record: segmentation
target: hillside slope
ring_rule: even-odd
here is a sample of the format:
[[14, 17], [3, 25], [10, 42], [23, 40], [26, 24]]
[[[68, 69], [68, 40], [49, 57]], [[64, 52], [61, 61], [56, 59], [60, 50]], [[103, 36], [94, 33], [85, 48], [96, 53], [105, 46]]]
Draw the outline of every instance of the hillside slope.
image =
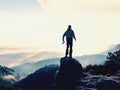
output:
[[20, 78], [20, 76], [12, 69], [2, 66], [0, 66], [0, 86], [10, 86], [17, 82]]
[[54, 79], [56, 71], [60, 68], [59, 67], [58, 65], [48, 65], [50, 66], [46, 66], [40, 69], [29, 75], [24, 79], [23, 79], [20, 81], [15, 85], [16, 87], [30, 90], [32, 89], [33, 90], [54, 90], [55, 88], [54, 83], [55, 83]]

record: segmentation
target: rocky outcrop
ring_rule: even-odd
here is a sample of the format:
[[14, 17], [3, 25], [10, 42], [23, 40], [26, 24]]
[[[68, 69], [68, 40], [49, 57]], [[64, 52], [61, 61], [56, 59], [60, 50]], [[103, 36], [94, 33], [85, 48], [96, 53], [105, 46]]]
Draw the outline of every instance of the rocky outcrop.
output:
[[58, 72], [57, 71], [56, 80], [56, 86], [57, 90], [75, 90], [76, 83], [75, 80], [80, 77], [82, 71], [82, 67], [80, 63], [76, 60], [72, 58], [64, 57], [65, 58], [61, 58], [60, 63], [60, 68]]
[[83, 73], [81, 64], [76, 60], [72, 58], [64, 57], [65, 58], [61, 58], [60, 62], [60, 66], [59, 70], [56, 75], [56, 90], [120, 90], [120, 71], [119, 71], [113, 75], [108, 75], [110, 76], [104, 75], [93, 75], [89, 72], [87, 72], [86, 76], [82, 74], [85, 74]]
[[79, 79], [79, 83], [78, 86], [76, 86], [75, 90], [120, 90], [120, 77], [118, 76], [111, 76], [107, 77], [109, 76], [99, 75], [90, 75], [88, 76], [87, 76], [83, 78], [82, 77], [80, 81]]
[[75, 86], [77, 87], [73, 90], [120, 90], [120, 77], [116, 75], [112, 76], [97, 75], [88, 75], [88, 76], [81, 78], [82, 79], [77, 81], [79, 82], [78, 86]]

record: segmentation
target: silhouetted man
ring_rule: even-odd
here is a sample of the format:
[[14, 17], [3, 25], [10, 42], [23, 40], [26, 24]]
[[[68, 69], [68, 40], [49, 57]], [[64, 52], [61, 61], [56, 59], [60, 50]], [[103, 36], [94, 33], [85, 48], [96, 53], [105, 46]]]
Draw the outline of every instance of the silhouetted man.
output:
[[72, 29], [71, 30], [71, 25], [69, 25], [67, 29], [63, 35], [62, 41], [63, 39], [63, 45], [65, 41], [64, 40], [65, 35], [66, 37], [66, 46], [67, 44], [65, 56], [67, 57], [68, 53], [68, 49], [70, 48], [69, 53], [69, 57], [72, 58], [72, 50], [73, 42], [73, 38], [76, 40], [75, 34], [74, 33]]

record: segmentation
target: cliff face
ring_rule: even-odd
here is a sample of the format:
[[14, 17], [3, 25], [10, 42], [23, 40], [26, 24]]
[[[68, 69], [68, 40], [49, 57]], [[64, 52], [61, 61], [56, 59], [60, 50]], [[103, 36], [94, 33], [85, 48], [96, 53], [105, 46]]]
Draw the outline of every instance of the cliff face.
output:
[[120, 74], [119, 70], [116, 74], [110, 76], [104, 75], [92, 75], [92, 74], [88, 72], [87, 74], [83, 74], [82, 67], [80, 63], [76, 60], [72, 58], [64, 57], [65, 58], [61, 58], [60, 63], [60, 68], [56, 75], [56, 90], [120, 90]]

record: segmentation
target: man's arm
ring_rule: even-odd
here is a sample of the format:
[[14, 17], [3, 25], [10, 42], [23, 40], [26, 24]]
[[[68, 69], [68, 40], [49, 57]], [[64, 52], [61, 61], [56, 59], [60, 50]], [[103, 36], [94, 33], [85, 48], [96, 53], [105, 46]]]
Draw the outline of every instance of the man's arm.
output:
[[65, 43], [64, 39], [66, 32], [63, 34], [62, 41], [63, 41], [62, 45], [63, 44]]
[[76, 38], [73, 30], [73, 37], [76, 41]]

